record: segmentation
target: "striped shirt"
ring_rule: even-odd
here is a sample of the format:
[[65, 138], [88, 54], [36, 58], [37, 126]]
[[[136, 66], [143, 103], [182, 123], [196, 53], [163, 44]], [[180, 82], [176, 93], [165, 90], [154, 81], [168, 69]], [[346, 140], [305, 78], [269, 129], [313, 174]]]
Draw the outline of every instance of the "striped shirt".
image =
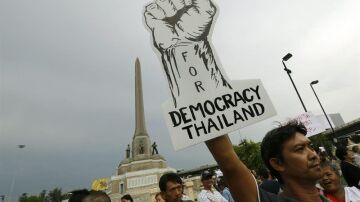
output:
[[219, 192], [215, 190], [212, 192], [209, 190], [202, 190], [198, 195], [198, 202], [228, 202]]

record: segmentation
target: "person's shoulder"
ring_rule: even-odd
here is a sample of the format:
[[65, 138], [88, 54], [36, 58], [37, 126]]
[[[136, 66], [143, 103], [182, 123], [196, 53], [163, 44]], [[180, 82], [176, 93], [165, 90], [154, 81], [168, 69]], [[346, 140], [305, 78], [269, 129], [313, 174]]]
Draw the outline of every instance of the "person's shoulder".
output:
[[204, 198], [205, 197], [206, 199], [206, 191], [205, 190], [201, 190], [198, 194], [198, 198], [201, 199], [199, 198]]
[[333, 202], [330, 200], [325, 196], [320, 194], [320, 198], [322, 201], [323, 202]]
[[198, 195], [206, 193], [206, 190], [202, 189], [199, 193]]
[[356, 195], [356, 196], [360, 197], [360, 189], [356, 188], [358, 187], [352, 186], [350, 187], [344, 187], [345, 193], [350, 194]]
[[351, 163], [347, 162], [344, 162], [344, 160], [342, 165], [341, 163], [341, 167], [343, 170], [343, 168], [351, 170], [360, 170], [360, 167], [357, 166]]
[[284, 195], [283, 192], [278, 194], [273, 194], [275, 193], [268, 192], [260, 188], [259, 189], [260, 201], [263, 202], [298, 202], [298, 201], [294, 199]]
[[181, 200], [181, 202], [194, 202], [191, 200]]
[[215, 190], [214, 191], [215, 194], [220, 194], [221, 196], [221, 193], [219, 191]]
[[223, 191], [223, 193], [230, 193], [230, 192], [229, 188], [225, 187]]
[[279, 202], [278, 195], [271, 193], [266, 191], [261, 188], [258, 189], [259, 193], [260, 201], [263, 202]]

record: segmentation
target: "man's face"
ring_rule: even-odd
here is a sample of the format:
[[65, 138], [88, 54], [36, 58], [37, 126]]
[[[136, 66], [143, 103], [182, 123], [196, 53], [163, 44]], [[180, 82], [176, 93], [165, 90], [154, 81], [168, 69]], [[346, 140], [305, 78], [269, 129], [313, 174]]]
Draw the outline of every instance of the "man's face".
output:
[[330, 193], [334, 193], [340, 189], [341, 187], [340, 181], [340, 177], [333, 171], [333, 169], [328, 166], [322, 168], [323, 176], [320, 180], [320, 185], [324, 188], [325, 192]]
[[212, 177], [208, 177], [206, 178], [201, 181], [204, 187], [204, 189], [209, 190], [210, 190], [213, 184], [213, 180]]
[[121, 199], [121, 202], [132, 202], [129, 200], [125, 199]]
[[282, 169], [281, 174], [286, 183], [286, 179], [291, 179], [302, 182], [306, 181], [307, 182], [312, 181], [315, 183], [318, 179], [322, 177], [321, 169], [319, 165], [320, 161], [319, 157], [312, 147], [309, 139], [302, 134], [297, 132], [294, 137], [286, 141], [283, 146], [282, 157], [283, 155]]
[[176, 182], [168, 181], [167, 183], [167, 187], [166, 192], [162, 192], [162, 196], [165, 200], [167, 202], [180, 202], [182, 198], [183, 189], [183, 185]]

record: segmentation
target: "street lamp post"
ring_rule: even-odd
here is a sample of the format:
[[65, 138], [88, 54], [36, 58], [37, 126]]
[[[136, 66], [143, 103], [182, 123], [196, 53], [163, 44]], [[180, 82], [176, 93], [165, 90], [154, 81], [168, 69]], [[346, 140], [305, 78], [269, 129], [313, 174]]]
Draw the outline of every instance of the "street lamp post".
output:
[[[9, 202], [10, 202], [14, 199], [13, 198], [12, 196], [15, 185], [16, 175], [17, 177], [18, 164], [19, 160], [18, 162], [18, 158], [16, 158], [16, 167], [14, 171], [14, 174], [10, 188], [10, 192], [8, 198]], [[21, 149], [25, 148], [26, 145], [22, 145], [24, 144], [20, 145], [17, 145], [17, 148]]]
[[292, 57], [292, 55], [293, 54], [289, 53], [282, 58], [282, 63], [284, 67], [284, 69], [288, 75], [295, 90], [300, 100], [305, 112], [307, 112], [307, 110], [298, 91], [293, 80], [291, 76], [291, 70], [286, 67], [285, 62], [286, 61]]
[[324, 114], [324, 115], [328, 122], [331, 128], [333, 135], [334, 133], [334, 129], [324, 109], [315, 91], [313, 87], [313, 85], [319, 83], [319, 81], [318, 80], [314, 80], [316, 81], [312, 81], [310, 84], [310, 88], [311, 86], [312, 90], [314, 93]]

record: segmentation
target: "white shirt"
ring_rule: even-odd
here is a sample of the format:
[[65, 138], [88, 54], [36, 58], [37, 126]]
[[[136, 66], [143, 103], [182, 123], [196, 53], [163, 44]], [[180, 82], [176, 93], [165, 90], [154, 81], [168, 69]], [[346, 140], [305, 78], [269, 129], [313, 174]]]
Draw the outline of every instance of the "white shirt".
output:
[[210, 190], [202, 190], [198, 195], [198, 202], [229, 202], [217, 191], [215, 190], [214, 189], [212, 193]]
[[359, 202], [360, 200], [360, 190], [355, 187], [346, 187], [344, 188], [345, 192], [345, 201], [348, 202]]

